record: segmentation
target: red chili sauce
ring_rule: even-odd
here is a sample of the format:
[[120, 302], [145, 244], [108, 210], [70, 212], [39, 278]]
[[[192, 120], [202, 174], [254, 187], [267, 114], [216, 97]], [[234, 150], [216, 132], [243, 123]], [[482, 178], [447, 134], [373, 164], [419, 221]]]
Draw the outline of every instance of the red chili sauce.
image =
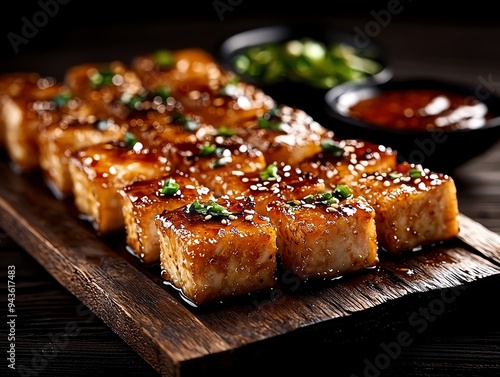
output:
[[363, 120], [370, 123], [392, 128], [420, 131], [431, 131], [437, 129], [441, 129], [445, 131], [451, 131], [459, 129], [478, 128], [484, 125], [487, 119], [492, 118], [486, 105], [473, 97], [439, 90], [427, 89], [413, 89], [409, 90], [395, 90], [383, 92], [376, 96], [360, 100], [349, 108], [350, 115], [355, 118]]

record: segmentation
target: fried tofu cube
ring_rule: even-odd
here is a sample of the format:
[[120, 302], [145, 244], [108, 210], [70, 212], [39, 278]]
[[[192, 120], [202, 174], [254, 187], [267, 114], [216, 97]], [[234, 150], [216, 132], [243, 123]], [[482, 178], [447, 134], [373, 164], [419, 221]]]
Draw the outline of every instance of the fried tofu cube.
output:
[[131, 136], [127, 133], [124, 141], [92, 145], [78, 150], [71, 155], [68, 166], [73, 184], [73, 190], [74, 202], [81, 216], [89, 221], [97, 232], [101, 235], [124, 228], [125, 224], [123, 214], [121, 196], [117, 190], [131, 184], [136, 181], [151, 179], [163, 176], [171, 171], [171, 164], [161, 153], [148, 150], [139, 142], [129, 140]]
[[173, 96], [184, 104], [185, 108], [200, 115], [206, 122], [218, 127], [224, 125], [231, 125], [237, 122], [257, 117], [262, 115], [276, 104], [274, 100], [258, 88], [250, 84], [239, 81], [233, 73], [222, 68], [217, 60], [206, 51], [196, 48], [190, 48], [173, 51], [164, 49], [148, 54], [136, 57], [133, 61], [132, 66], [146, 84], [147, 88], [162, 84], [171, 88]]
[[71, 67], [65, 72], [64, 79], [64, 84], [70, 89], [74, 96], [86, 101], [91, 102], [95, 108], [101, 112], [113, 114], [117, 116], [125, 116], [127, 112], [125, 106], [116, 106], [124, 99], [136, 96], [145, 96], [147, 91], [137, 73], [131, 69], [124, 63], [120, 61], [110, 61], [108, 62], [91, 62], [78, 64]]
[[269, 219], [255, 212], [255, 204], [249, 197], [241, 200], [220, 197], [216, 201], [202, 202], [194, 202], [189, 205], [170, 211], [165, 211], [157, 216], [156, 221], [159, 234], [161, 251], [160, 262], [163, 277], [174, 286], [181, 290], [187, 299], [196, 305], [200, 305], [220, 300], [224, 300], [274, 287], [276, 283], [276, 232]]
[[323, 192], [327, 189], [322, 179], [310, 173], [304, 172], [297, 168], [293, 168], [289, 165], [285, 164], [268, 164], [263, 170], [247, 173], [240, 171], [233, 171], [230, 175], [226, 176], [221, 190], [224, 195], [235, 197], [251, 197], [256, 203], [256, 212], [267, 216], [267, 206], [274, 201], [299, 199], [305, 196], [319, 192]]
[[209, 189], [198, 182], [193, 178], [178, 172], [173, 172], [163, 177], [150, 180], [138, 181], [118, 190], [122, 200], [122, 207], [126, 230], [126, 241], [128, 246], [137, 257], [146, 265], [159, 264], [160, 256], [160, 244], [155, 222], [155, 216], [165, 210], [170, 211], [196, 201], [206, 202], [213, 197]]
[[[37, 135], [40, 129], [46, 124], [52, 121], [48, 113], [53, 109], [53, 103], [52, 99], [66, 89], [56, 81], [53, 77], [40, 77], [34, 82], [24, 80], [23, 84], [23, 89], [19, 89], [16, 96], [3, 95], [1, 99], [1, 119], [5, 148], [15, 171], [20, 172], [24, 172], [33, 170], [39, 166], [39, 156]], [[12, 88], [10, 92], [15, 92]]]
[[209, 141], [194, 143], [181, 143], [175, 144], [166, 151], [166, 155], [175, 167], [177, 169], [193, 177], [213, 191], [215, 196], [220, 196], [224, 195], [225, 191], [222, 187], [226, 184], [226, 180], [234, 171], [243, 172], [253, 172], [263, 170], [266, 166], [266, 162], [263, 154], [257, 148], [245, 143], [241, 143], [237, 140], [231, 139], [220, 139], [217, 136]]
[[11, 117], [16, 117], [16, 112], [12, 113], [11, 107], [13, 99], [33, 90], [37, 85], [38, 80], [42, 78], [39, 73], [33, 72], [23, 72], [13, 72], [0, 75], [0, 146], [5, 147], [5, 135], [6, 123], [12, 122]]
[[334, 187], [338, 184], [345, 184], [349, 185], [351, 181], [359, 178], [364, 174], [370, 174], [377, 171], [380, 172], [394, 169], [398, 163], [396, 151], [381, 145], [376, 144], [361, 140], [347, 139], [349, 140], [338, 140], [334, 138], [324, 138], [321, 142], [321, 151], [315, 155], [302, 161], [299, 165], [301, 170], [314, 174], [322, 178], [327, 186]]
[[180, 91], [180, 86], [184, 86], [186, 91], [190, 91], [194, 89], [196, 84], [202, 82], [208, 82], [211, 80], [217, 80], [222, 76], [226, 75], [212, 55], [205, 50], [198, 48], [187, 48], [177, 50], [163, 49], [159, 49], [150, 53], [143, 54], [135, 57], [132, 61], [131, 67], [139, 76], [148, 90], [153, 90], [159, 87], [168, 87], [175, 92]]
[[386, 251], [392, 253], [399, 253], [414, 250], [426, 245], [433, 244], [453, 238], [459, 233], [458, 214], [459, 216], [456, 188], [453, 179], [448, 175], [429, 171], [418, 165], [402, 163], [394, 171], [366, 175], [356, 181], [352, 182], [350, 186], [355, 194], [365, 197], [375, 210], [379, 245]]
[[269, 216], [277, 231], [278, 256], [285, 268], [293, 273], [302, 280], [315, 279], [331, 279], [340, 277], [376, 266], [379, 262], [377, 237], [375, 219], [375, 211], [363, 197], [338, 198], [331, 192], [306, 196], [303, 200], [286, 201], [275, 201], [269, 204]]
[[261, 116], [242, 123], [237, 127], [238, 133], [244, 140], [262, 151], [268, 163], [285, 163], [295, 167], [302, 161], [315, 155], [321, 151], [321, 143], [322, 139], [332, 136], [332, 132], [328, 130], [315, 121], [308, 114], [301, 110], [287, 106], [282, 105], [273, 108]]
[[122, 140], [127, 130], [110, 119], [97, 119], [90, 117], [84, 121], [80, 121], [76, 119], [66, 119], [43, 128], [39, 134], [40, 162], [40, 166], [46, 183], [56, 197], [60, 199], [73, 195], [73, 188], [72, 181], [68, 166], [70, 157], [74, 152], [85, 147], [98, 144]]

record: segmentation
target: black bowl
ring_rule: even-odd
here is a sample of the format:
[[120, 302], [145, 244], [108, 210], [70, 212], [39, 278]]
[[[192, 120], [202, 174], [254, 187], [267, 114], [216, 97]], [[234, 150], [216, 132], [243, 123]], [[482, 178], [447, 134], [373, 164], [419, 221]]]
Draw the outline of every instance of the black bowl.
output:
[[[382, 83], [345, 84], [335, 87], [325, 94], [326, 110], [334, 121], [327, 123], [338, 137], [362, 139], [393, 148], [398, 152], [400, 160], [423, 165], [435, 171], [450, 173], [465, 163], [482, 154], [495, 144], [500, 136], [500, 97], [483, 86], [476, 86], [453, 82], [424, 78], [411, 78], [407, 79], [393, 80]], [[392, 128], [370, 123], [351, 117], [346, 108], [361, 99], [372, 97], [384, 91], [401, 89], [434, 89], [449, 92], [453, 92], [483, 102], [493, 117], [487, 121], [481, 126], [456, 130], [426, 130], [422, 131]]]
[[234, 58], [246, 48], [264, 45], [270, 43], [277, 43], [308, 38], [329, 45], [335, 43], [341, 43], [355, 49], [360, 56], [368, 57], [378, 63], [381, 69], [378, 73], [355, 81], [364, 82], [384, 82], [390, 79], [393, 73], [382, 47], [371, 41], [362, 43], [356, 40], [356, 35], [336, 30], [323, 26], [306, 22], [287, 25], [270, 26], [247, 30], [231, 36], [222, 42], [219, 47], [219, 60], [223, 66], [238, 75], [241, 79], [258, 87], [263, 90], [280, 104], [284, 104], [304, 110], [320, 122], [327, 120], [328, 117], [324, 110], [324, 97], [327, 91], [333, 87], [319, 88], [303, 82], [298, 82], [288, 77], [276, 82], [271, 83], [260, 80], [252, 76], [238, 72], [235, 66]]

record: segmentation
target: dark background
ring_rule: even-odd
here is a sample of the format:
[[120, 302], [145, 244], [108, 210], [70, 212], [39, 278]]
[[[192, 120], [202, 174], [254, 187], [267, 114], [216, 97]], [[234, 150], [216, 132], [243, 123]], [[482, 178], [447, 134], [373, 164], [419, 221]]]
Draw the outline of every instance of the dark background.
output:
[[[173, 1], [134, 1], [60, 0], [64, 5], [54, 0], [9, 1], [8, 11], [5, 7], [0, 16], [1, 56], [0, 71], [31, 70], [43, 70], [45, 74], [56, 74], [65, 68], [52, 61], [48, 65], [39, 55], [52, 55], [63, 52], [74, 57], [69, 63], [79, 63], [83, 60], [116, 58], [128, 59], [136, 53], [160, 46], [172, 48], [183, 47], [176, 43], [176, 35], [162, 31], [165, 25], [192, 23], [190, 39], [193, 46], [200, 43], [200, 33], [203, 33], [203, 40], [210, 41], [200, 46], [213, 51], [224, 34], [215, 34], [208, 39], [206, 34], [211, 32], [210, 23], [226, 23], [230, 31], [236, 23], [244, 27], [244, 21], [256, 19], [273, 24], [281, 20], [293, 18], [299, 22], [328, 23], [331, 27], [331, 18], [342, 19], [354, 17], [368, 21], [374, 18], [374, 13], [379, 13], [398, 3], [404, 10], [393, 17], [398, 22], [411, 22], [421, 24], [424, 29], [428, 24], [452, 23], [463, 24], [465, 29], [468, 25], [489, 23], [493, 26], [497, 23], [498, 13], [492, 9], [494, 2], [480, 0], [463, 4], [449, 1], [409, 0], [374, 1], [327, 1], [311, 0], [294, 2], [287, 1], [237, 0]], [[24, 37], [27, 31], [32, 34], [24, 42], [19, 44], [17, 52], [8, 37], [15, 35]], [[37, 15], [41, 27], [30, 28], [27, 24], [34, 21]], [[46, 17], [39, 14], [45, 8], [53, 12]]]

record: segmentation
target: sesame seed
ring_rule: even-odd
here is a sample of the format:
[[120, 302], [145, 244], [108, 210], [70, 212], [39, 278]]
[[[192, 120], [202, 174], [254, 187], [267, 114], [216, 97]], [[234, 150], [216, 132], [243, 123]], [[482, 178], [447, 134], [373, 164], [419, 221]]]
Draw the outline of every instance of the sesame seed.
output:
[[206, 220], [210, 220], [212, 217], [212, 215], [206, 215], [204, 219]]
[[226, 219], [222, 219], [221, 222], [223, 225], [227, 225], [227, 220]]
[[253, 215], [247, 215], [245, 218], [245, 220], [250, 221], [253, 219]]
[[229, 215], [228, 218], [231, 220], [236, 220], [237, 218], [237, 217], [233, 215]]

